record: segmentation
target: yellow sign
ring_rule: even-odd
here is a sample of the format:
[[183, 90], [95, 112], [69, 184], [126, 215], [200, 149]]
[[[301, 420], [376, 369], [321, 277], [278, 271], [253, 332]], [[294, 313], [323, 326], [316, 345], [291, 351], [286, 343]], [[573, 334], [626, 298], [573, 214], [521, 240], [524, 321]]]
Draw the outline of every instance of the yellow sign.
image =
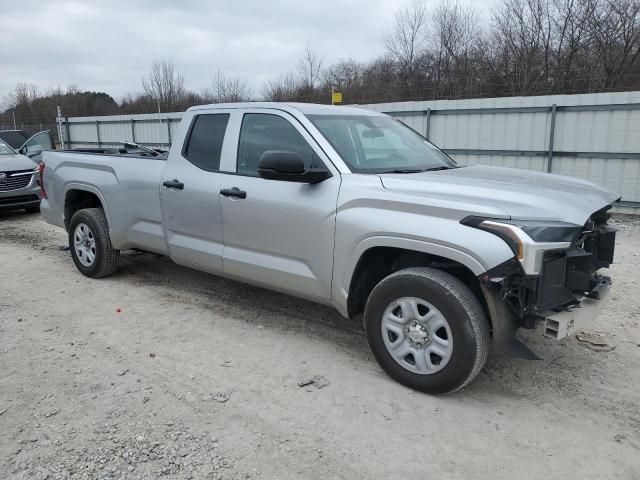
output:
[[332, 95], [332, 104], [341, 104], [342, 102], [342, 93], [340, 92], [333, 92]]

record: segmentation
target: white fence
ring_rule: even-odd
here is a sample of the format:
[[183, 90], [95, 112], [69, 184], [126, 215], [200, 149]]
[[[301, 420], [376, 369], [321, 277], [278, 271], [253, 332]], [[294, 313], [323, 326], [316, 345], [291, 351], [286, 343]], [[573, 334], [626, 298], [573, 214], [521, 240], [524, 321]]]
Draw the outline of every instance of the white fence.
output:
[[[629, 213], [640, 213], [640, 92], [611, 93], [528, 97], [386, 103], [362, 106], [394, 115], [424, 135], [462, 164], [489, 164], [556, 173], [587, 179], [603, 185], [621, 194], [625, 206], [616, 210]], [[131, 141], [150, 146], [169, 146], [182, 115], [182, 113], [115, 116], [63, 118], [61, 130], [66, 144], [73, 148], [114, 146], [123, 141]]]

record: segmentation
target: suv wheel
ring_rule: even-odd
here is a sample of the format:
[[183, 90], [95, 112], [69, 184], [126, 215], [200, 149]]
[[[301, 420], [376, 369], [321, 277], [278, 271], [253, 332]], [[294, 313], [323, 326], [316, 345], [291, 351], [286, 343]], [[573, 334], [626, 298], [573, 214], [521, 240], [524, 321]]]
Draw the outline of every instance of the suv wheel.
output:
[[436, 394], [453, 392], [465, 386], [479, 373], [487, 359], [490, 343], [489, 324], [479, 301], [469, 288], [450, 274], [431, 268], [409, 268], [395, 273], [385, 278], [374, 288], [366, 304], [364, 318], [367, 340], [378, 363], [394, 379], [407, 386], [424, 392]]
[[101, 208], [89, 208], [80, 210], [74, 214], [70, 222], [69, 235], [69, 241], [70, 251], [74, 262], [79, 271], [88, 277], [99, 278], [112, 274], [117, 269], [119, 261], [119, 250], [115, 250], [111, 244], [107, 222], [104, 212]]

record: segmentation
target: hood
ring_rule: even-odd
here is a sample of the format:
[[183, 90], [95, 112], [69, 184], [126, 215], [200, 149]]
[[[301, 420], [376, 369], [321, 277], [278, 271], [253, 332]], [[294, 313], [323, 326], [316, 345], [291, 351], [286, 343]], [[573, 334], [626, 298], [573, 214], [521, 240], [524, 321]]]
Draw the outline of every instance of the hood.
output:
[[546, 220], [558, 220], [580, 225], [585, 224], [590, 215], [618, 199], [618, 195], [588, 181], [565, 176], [511, 168], [475, 165], [447, 170], [410, 174], [379, 174], [384, 188], [426, 199], [436, 206], [453, 209], [480, 215], [509, 217], [515, 219]]
[[23, 155], [17, 154], [12, 155], [0, 155], [0, 172], [6, 172], [20, 170], [24, 170], [33, 169], [37, 167], [37, 163], [32, 160], [28, 157]]

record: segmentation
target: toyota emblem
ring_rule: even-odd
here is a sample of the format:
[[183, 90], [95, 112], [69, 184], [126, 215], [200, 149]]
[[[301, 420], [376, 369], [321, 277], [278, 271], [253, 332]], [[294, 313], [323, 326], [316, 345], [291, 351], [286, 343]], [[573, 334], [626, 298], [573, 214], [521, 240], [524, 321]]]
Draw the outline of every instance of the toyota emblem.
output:
[[6, 181], [8, 177], [6, 173], [0, 173], [0, 182], [6, 182]]

